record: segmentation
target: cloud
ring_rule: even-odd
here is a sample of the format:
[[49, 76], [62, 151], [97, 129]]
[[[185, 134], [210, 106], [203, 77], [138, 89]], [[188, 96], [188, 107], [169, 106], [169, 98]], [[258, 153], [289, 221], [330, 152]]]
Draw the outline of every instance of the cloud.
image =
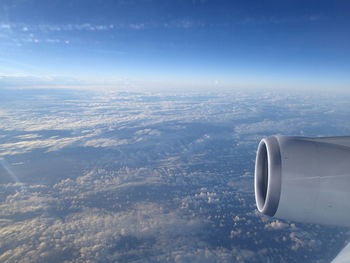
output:
[[283, 223], [282, 221], [276, 220], [277, 221], [272, 221], [272, 222], [265, 225], [265, 228], [274, 230], [279, 229], [281, 229], [289, 227], [289, 224]]
[[[0, 109], [0, 117], [4, 116], [4, 117], [9, 114], [8, 113], [5, 109]], [[6, 135], [0, 135], [0, 138], [4, 137]]]
[[47, 195], [42, 195], [38, 193], [28, 192], [16, 192], [15, 194], [7, 196], [5, 202], [0, 204], [0, 217], [7, 217], [12, 216], [18, 214], [26, 214], [36, 212], [42, 212], [50, 207], [50, 203], [55, 199]]
[[16, 137], [21, 140], [32, 139], [36, 139], [42, 137], [38, 134], [23, 134], [25, 135], [20, 135]]
[[131, 143], [127, 140], [121, 140], [106, 138], [89, 139], [97, 134], [94, 133], [81, 136], [71, 137], [58, 138], [54, 136], [47, 139], [37, 139], [42, 137], [36, 134], [29, 134], [18, 136], [17, 137], [21, 141], [10, 143], [6, 143], [0, 144], [0, 157], [3, 156], [15, 155], [27, 153], [37, 149], [46, 149], [47, 152], [57, 151], [67, 147], [79, 146], [100, 148], [101, 147], [115, 147]]
[[297, 129], [301, 126], [307, 124], [302, 120], [298, 118], [290, 118], [292, 119], [282, 120], [266, 120], [258, 121], [253, 123], [237, 125], [235, 128], [235, 132], [238, 134], [243, 135], [250, 134], [277, 133], [284, 134], [289, 133], [296, 129]]
[[21, 87], [19, 88], [28, 87], [34, 88], [37, 87], [52, 87], [50, 88], [69, 86], [77, 86], [82, 85], [82, 81], [71, 77], [62, 76], [48, 75], [44, 75], [24, 74], [20, 73], [12, 74], [0, 74], [0, 87], [11, 88]]
[[[231, 248], [211, 247], [206, 240], [210, 237], [202, 239], [209, 232], [210, 221], [204, 218], [190, 215], [181, 207], [169, 207], [165, 200], [146, 201], [141, 199], [133, 201], [132, 196], [137, 196], [139, 191], [145, 191], [149, 188], [154, 195], [158, 194], [151, 189], [161, 182], [161, 177], [151, 169], [128, 169], [113, 171], [95, 169], [75, 179], [64, 179], [53, 186], [37, 185], [28, 185], [24, 187], [14, 184], [2, 185], [4, 192], [10, 193], [0, 207], [2, 216], [13, 218], [15, 220], [1, 220], [0, 244], [7, 249], [0, 255], [1, 262], [18, 262], [24, 258], [29, 262], [63, 262], [93, 262], [97, 261], [112, 262], [123, 262], [131, 258], [136, 262], [243, 262], [251, 260], [257, 257], [257, 253], [252, 250], [235, 247]], [[191, 202], [215, 204], [209, 202], [210, 198], [218, 198], [218, 193], [210, 192], [203, 188], [194, 198]], [[118, 205], [125, 205], [126, 201], [117, 198], [125, 198], [126, 192], [131, 202], [123, 209]], [[95, 203], [102, 197], [101, 205]], [[91, 199], [94, 205], [89, 204]]]
[[203, 136], [195, 141], [197, 143], [202, 143], [210, 139], [210, 135], [206, 134], [203, 135]]
[[[1, 245], [8, 248], [0, 257], [1, 262], [17, 262], [25, 258], [30, 262], [60, 262], [63, 258], [69, 262], [86, 262], [100, 260], [107, 262], [114, 262], [130, 256], [136, 257], [140, 260], [155, 260], [159, 257], [161, 261], [171, 251], [174, 245], [179, 249], [186, 246], [186, 239], [191, 239], [197, 234], [202, 232], [207, 223], [200, 219], [182, 217], [178, 210], [168, 210], [162, 203], [142, 202], [134, 202], [129, 209], [119, 211], [108, 210], [84, 205], [89, 199], [89, 195], [96, 196], [97, 194], [116, 193], [120, 187], [133, 187], [129, 182], [135, 182], [135, 177], [138, 173], [125, 174], [124, 179], [119, 178], [118, 174], [112, 174], [108, 176], [107, 171], [99, 171], [95, 170], [74, 180], [66, 179], [57, 184], [52, 189], [48, 186], [33, 185], [32, 187], [18, 188], [16, 193], [8, 195], [0, 207], [1, 217], [25, 218], [18, 220], [1, 220], [2, 229], [0, 229]], [[70, 207], [66, 207], [64, 211], [60, 211], [63, 205], [71, 203]], [[141, 184], [145, 187], [150, 183], [149, 178]], [[7, 192], [11, 188], [16, 189], [15, 185], [9, 184]], [[63, 215], [58, 217], [54, 215]]]
[[87, 140], [83, 145], [86, 147], [93, 147], [97, 148], [102, 147], [114, 147], [127, 144], [130, 143], [126, 140], [120, 140], [104, 138], [101, 138], [97, 139]]
[[167, 24], [166, 23], [166, 27], [172, 27], [184, 29], [189, 29], [194, 28], [203, 27], [206, 25], [202, 22], [200, 22], [188, 19], [180, 19], [178, 20], [172, 21], [171, 23]]
[[236, 24], [251, 25], [258, 25], [275, 24], [279, 25], [280, 24], [301, 24], [311, 22], [316, 22], [324, 19], [324, 16], [323, 16], [319, 14], [304, 14], [306, 15], [285, 16], [274, 15], [272, 16], [246, 16], [236, 21]]
[[15, 241], [18, 245], [0, 255], [1, 262], [15, 262], [24, 258], [30, 262], [48, 261], [57, 262], [62, 258], [70, 262], [92, 262], [97, 261], [114, 262], [130, 255], [136, 256], [140, 260], [149, 260], [150, 255], [157, 257], [154, 252], [161, 249], [158, 257], [162, 257], [162, 253], [169, 251], [172, 243], [177, 241], [180, 236], [183, 238], [187, 235], [193, 234], [201, 230], [203, 224], [193, 220], [185, 220], [178, 217], [174, 212], [166, 213], [157, 205], [144, 203], [136, 206], [135, 210], [117, 213], [110, 213], [100, 209], [86, 209], [81, 212], [66, 217], [64, 221], [51, 218], [35, 218], [10, 225], [0, 229], [0, 235], [3, 239], [3, 245], [8, 246]]
[[36, 149], [47, 149], [47, 151], [56, 151], [68, 146], [70, 146], [75, 143], [86, 137], [87, 136], [78, 136], [80, 137], [62, 138], [53, 138], [38, 140], [27, 140], [32, 138], [26, 138], [26, 140], [22, 140], [12, 143], [6, 143], [0, 144], [1, 149], [0, 150], [0, 156], [4, 156], [22, 154], [30, 152]]
[[138, 130], [135, 134], [137, 135], [141, 135], [156, 136], [160, 136], [161, 134], [161, 132], [160, 131], [155, 129], [151, 129], [147, 128], [147, 129]]
[[[40, 106], [41, 98], [29, 97], [35, 102], [31, 108], [26, 109], [13, 107], [11, 101], [0, 105], [5, 109], [0, 126], [8, 135], [0, 146], [6, 154], [29, 152], [37, 149], [56, 151], [65, 147], [99, 147], [96, 161], [85, 165], [83, 174], [72, 175], [50, 185], [34, 183], [0, 184], [0, 246], [4, 248], [0, 258], [1, 262], [17, 262], [24, 259], [30, 262], [169, 262], [226, 262], [303, 261], [306, 255], [311, 261], [324, 260], [325, 251], [330, 251], [329, 242], [336, 239], [334, 230], [306, 225], [299, 226], [257, 215], [254, 203], [251, 168], [256, 145], [243, 144], [239, 146], [235, 144], [270, 132], [271, 125], [282, 131], [286, 125], [295, 125], [297, 130], [313, 121], [328, 128], [329, 115], [323, 121], [315, 120], [314, 116], [319, 114], [319, 107], [306, 107], [302, 97], [294, 106], [284, 102], [288, 97], [267, 96], [262, 99], [253, 99], [245, 95], [185, 96], [175, 97], [125, 93], [95, 93], [73, 98], [64, 93], [57, 96], [45, 93], [45, 105]], [[113, 151], [107, 147], [120, 147], [117, 152], [121, 152], [121, 156], [112, 155], [112, 161], [106, 165], [105, 154]], [[273, 105], [279, 105], [280, 111], [270, 111]], [[186, 152], [192, 145], [203, 146]], [[123, 164], [126, 159], [133, 165]], [[21, 159], [19, 155], [8, 159]], [[117, 159], [124, 154], [123, 160]], [[332, 109], [334, 105], [325, 107]]]

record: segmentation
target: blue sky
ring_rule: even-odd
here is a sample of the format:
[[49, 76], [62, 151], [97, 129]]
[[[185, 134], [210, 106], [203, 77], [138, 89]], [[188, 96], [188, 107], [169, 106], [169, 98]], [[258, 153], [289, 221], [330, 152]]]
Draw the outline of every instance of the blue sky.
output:
[[164, 89], [189, 88], [274, 88], [308, 88], [312, 89], [327, 88], [348, 89], [350, 82], [350, 1], [322, 1], [297, 0], [263, 1], [180, 0], [93, 0], [74, 0], [70, 1], [58, 0], [27, 0], [7, 1], [0, 2], [0, 83], [1, 87], [12, 86], [75, 86], [98, 87], [107, 86], [125, 88], [139, 87], [149, 89], [153, 87]]

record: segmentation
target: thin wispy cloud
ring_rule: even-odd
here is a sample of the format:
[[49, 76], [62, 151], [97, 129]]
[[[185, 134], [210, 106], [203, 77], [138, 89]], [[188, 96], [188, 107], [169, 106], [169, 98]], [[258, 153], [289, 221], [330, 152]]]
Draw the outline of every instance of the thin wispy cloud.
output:
[[12, 73], [10, 74], [0, 73], [0, 87], [4, 88], [15, 87], [23, 87], [21, 88], [30, 87], [34, 88], [37, 87], [49, 87], [53, 88], [57, 87], [74, 86], [80, 86], [86, 84], [85, 82], [76, 78], [64, 76], [46, 75], [27, 74], [23, 73]]

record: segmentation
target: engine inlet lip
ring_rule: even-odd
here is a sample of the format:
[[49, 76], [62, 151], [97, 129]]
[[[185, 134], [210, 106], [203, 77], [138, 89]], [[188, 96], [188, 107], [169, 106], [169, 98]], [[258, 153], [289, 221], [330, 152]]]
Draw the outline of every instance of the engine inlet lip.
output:
[[270, 216], [274, 216], [278, 208], [280, 198], [281, 190], [281, 156], [279, 144], [277, 138], [274, 136], [262, 139], [258, 147], [255, 165], [255, 175], [254, 179], [255, 197], [258, 210], [262, 213]]

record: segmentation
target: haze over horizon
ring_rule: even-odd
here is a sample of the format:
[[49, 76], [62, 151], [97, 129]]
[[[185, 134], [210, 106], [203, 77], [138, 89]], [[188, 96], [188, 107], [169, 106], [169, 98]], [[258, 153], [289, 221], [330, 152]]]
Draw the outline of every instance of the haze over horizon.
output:
[[217, 1], [210, 0], [190, 1], [153, 1], [149, 0], [121, 1], [56, 1], [28, 0], [26, 1], [3, 1], [0, 5], [0, 88], [13, 87], [81, 87], [94, 89], [104, 87], [151, 90], [198, 89], [263, 88], [321, 90], [347, 90], [350, 82], [349, 69], [350, 61], [348, 28], [350, 24], [350, 3], [346, 1]]

